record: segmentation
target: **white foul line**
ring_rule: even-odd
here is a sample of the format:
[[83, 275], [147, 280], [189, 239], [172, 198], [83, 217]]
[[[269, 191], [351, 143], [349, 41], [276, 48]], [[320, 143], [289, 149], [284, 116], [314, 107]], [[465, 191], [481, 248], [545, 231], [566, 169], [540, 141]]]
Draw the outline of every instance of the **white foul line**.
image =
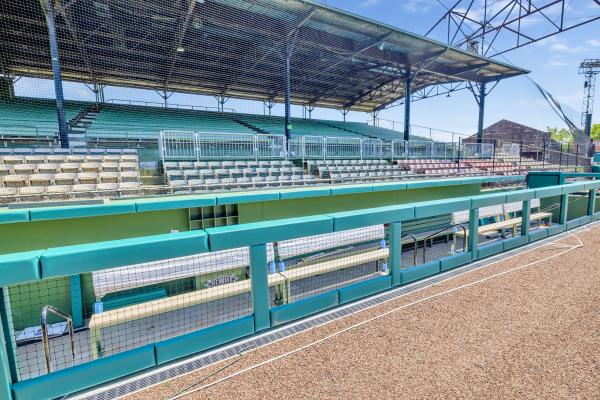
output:
[[[568, 247], [568, 249], [542, 259], [489, 276], [467, 284], [462, 285], [452, 289], [432, 295], [398, 307], [376, 316], [360, 322], [326, 336], [320, 339], [280, 355], [241, 370], [215, 381], [196, 389], [185, 392], [169, 400], [175, 400], [193, 393], [203, 390], [247, 372], [278, 360], [289, 356], [329, 340], [344, 333], [384, 317], [420, 303], [476, 285], [493, 279], [546, 261], [550, 259], [555, 258], [584, 246], [578, 236], [569, 232], [569, 235], [578, 240], [579, 244]], [[566, 245], [557, 245], [561, 247]]]

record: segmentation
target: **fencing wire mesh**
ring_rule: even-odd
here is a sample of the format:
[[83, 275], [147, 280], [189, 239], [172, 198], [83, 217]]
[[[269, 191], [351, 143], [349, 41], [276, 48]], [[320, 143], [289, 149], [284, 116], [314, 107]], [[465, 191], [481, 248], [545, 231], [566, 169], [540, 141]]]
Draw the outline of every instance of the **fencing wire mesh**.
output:
[[17, 363], [20, 380], [46, 374], [48, 370], [44, 356], [44, 345], [41, 337], [40, 314], [42, 307], [50, 305], [69, 315], [76, 315], [78, 309], [82, 312], [83, 320], [75, 323], [75, 360], [71, 359], [70, 341], [64, 319], [52, 317], [48, 319], [50, 338], [48, 347], [51, 359], [51, 372], [90, 361], [94, 359], [118, 353], [246, 316], [252, 314], [251, 285], [249, 274], [249, 253], [247, 248], [236, 249], [108, 269], [81, 275], [81, 293], [72, 286], [70, 276], [10, 287], [8, 292], [14, 340], [17, 346]]
[[465, 251], [466, 244], [463, 226], [468, 230], [468, 218], [466, 223], [455, 217], [465, 212], [455, 212], [431, 217], [415, 219], [411, 221], [402, 222], [402, 268], [406, 268], [419, 265]]
[[287, 304], [355, 283], [389, 273], [388, 262], [389, 250], [386, 238], [387, 233], [382, 224], [368, 227], [277, 242], [272, 243], [274, 258], [269, 263], [269, 272], [272, 277], [284, 278], [273, 294], [271, 300], [273, 305]]

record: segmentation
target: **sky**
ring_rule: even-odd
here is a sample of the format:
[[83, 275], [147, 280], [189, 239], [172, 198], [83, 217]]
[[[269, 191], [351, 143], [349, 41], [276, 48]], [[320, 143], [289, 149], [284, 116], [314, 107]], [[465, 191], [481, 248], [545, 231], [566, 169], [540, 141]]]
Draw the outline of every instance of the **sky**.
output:
[[[544, 40], [507, 53], [497, 59], [530, 70], [529, 77], [543, 87], [560, 101], [567, 109], [574, 122], [580, 122], [583, 99], [583, 76], [578, 74], [578, 66], [583, 59], [600, 57], [600, 20], [593, 22]], [[557, 117], [528, 78], [518, 77], [502, 81], [486, 99], [485, 127], [501, 119], [507, 119], [544, 130], [548, 127], [561, 127], [565, 124]], [[456, 0], [327, 0], [322, 3], [406, 30], [424, 35], [445, 12], [444, 5], [449, 5]], [[466, 134], [473, 134], [477, 128], [477, 106], [472, 94], [467, 90], [454, 93], [449, 97], [444, 96], [413, 102], [411, 116], [412, 124]], [[567, 0], [567, 23], [573, 23], [590, 16], [600, 16], [600, 7], [592, 0]], [[119, 88], [106, 88], [106, 99], [133, 99], [155, 102], [163, 101], [157, 94], [149, 91]], [[26, 96], [39, 95], [53, 98], [53, 83], [23, 80], [16, 85], [17, 94]], [[186, 94], [176, 94], [168, 100], [172, 104], [186, 104], [216, 106], [216, 99]], [[93, 101], [92, 93], [81, 85], [65, 83], [65, 98]], [[232, 99], [225, 105], [238, 111], [262, 114], [264, 110], [261, 103]], [[528, 32], [539, 34], [549, 32], [549, 22], [537, 17], [528, 22]], [[378, 117], [386, 120], [403, 121], [403, 106], [382, 111]], [[312, 113], [313, 118], [335, 119], [339, 121], [342, 117], [338, 110], [318, 109]], [[369, 114], [352, 112], [347, 116], [348, 120], [363, 122], [371, 119]], [[514, 37], [498, 37], [497, 46], [503, 48], [514, 42]], [[476, 0], [474, 10], [468, 15], [478, 21], [481, 17], [481, 7], [476, 5], [484, 0]], [[493, 10], [505, 6], [510, 0], [490, 0]], [[556, 7], [545, 12], [552, 21], [557, 20], [558, 15]], [[595, 123], [600, 123], [600, 98], [595, 105]], [[448, 139], [448, 135], [432, 129], [433, 137], [439, 140]], [[428, 134], [429, 130], [413, 126], [413, 134]], [[292, 107], [292, 115], [298, 117], [303, 116], [301, 107]], [[283, 115], [283, 105], [276, 105], [273, 112], [277, 115]], [[444, 41], [441, 30], [434, 32], [432, 37]], [[539, 0], [537, 4], [550, 2]]]

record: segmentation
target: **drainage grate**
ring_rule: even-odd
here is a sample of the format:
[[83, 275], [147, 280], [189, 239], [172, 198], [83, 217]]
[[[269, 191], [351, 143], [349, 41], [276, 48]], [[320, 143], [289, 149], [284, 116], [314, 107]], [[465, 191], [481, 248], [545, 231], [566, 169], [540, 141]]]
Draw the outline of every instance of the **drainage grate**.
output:
[[344, 306], [339, 307], [266, 332], [213, 350], [190, 359], [177, 362], [163, 367], [159, 370], [151, 371], [118, 381], [110, 386], [92, 389], [64, 398], [72, 400], [110, 400], [142, 390], [166, 381], [238, 355], [243, 350], [250, 346], [254, 349], [332, 321], [358, 312], [417, 291], [457, 276], [480, 269], [509, 256], [521, 253], [546, 243], [560, 239], [567, 236], [571, 233], [599, 225], [600, 222], [595, 222], [574, 230], [550, 237], [504, 253], [460, 267], [415, 283], [393, 289]]

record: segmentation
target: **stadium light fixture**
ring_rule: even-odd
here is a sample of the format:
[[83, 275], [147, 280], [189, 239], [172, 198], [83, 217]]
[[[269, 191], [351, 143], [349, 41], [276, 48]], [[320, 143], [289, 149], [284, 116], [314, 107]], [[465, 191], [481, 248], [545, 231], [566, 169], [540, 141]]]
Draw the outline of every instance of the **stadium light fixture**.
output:
[[381, 41], [382, 42], [378, 45], [378, 49], [381, 51], [384, 51], [385, 47], [385, 41]]

